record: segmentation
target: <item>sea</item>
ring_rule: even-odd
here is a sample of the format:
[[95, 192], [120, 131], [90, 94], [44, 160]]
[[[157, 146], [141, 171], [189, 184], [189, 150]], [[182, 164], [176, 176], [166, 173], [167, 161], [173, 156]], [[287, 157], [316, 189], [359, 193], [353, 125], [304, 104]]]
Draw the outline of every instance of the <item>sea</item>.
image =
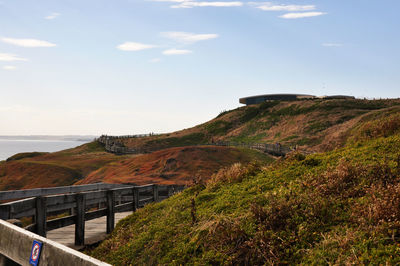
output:
[[13, 139], [4, 139], [0, 138], [0, 161], [5, 160], [13, 155], [23, 152], [54, 152], [75, 147], [83, 144], [89, 142], [89, 140], [66, 140], [44, 139], [17, 139], [19, 138]]

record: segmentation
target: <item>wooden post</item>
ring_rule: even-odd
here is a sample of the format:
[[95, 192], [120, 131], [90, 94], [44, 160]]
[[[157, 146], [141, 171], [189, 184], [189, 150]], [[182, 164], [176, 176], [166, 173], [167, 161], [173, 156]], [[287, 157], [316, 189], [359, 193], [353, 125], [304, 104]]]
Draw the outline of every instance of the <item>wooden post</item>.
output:
[[137, 187], [135, 187], [132, 189], [133, 195], [133, 212], [135, 212], [139, 207], [139, 192]]
[[86, 204], [85, 199], [85, 195], [83, 194], [77, 194], [76, 197], [76, 206], [77, 206], [76, 210], [75, 231], [75, 245], [78, 246], [82, 246], [84, 245], [84, 241], [85, 221], [85, 206]]
[[158, 185], [154, 184], [153, 187], [153, 198], [154, 202], [158, 202], [159, 200], [158, 189]]
[[46, 237], [46, 219], [47, 221], [46, 212], [46, 198], [41, 196], [37, 197], [36, 198], [36, 233], [41, 236]]
[[108, 192], [107, 190], [107, 231], [106, 229], [108, 235], [109, 234], [113, 231], [114, 228], [115, 218], [114, 206], [115, 206], [114, 192], [113, 190], [109, 190]]
[[167, 188], [168, 193], [167, 196], [167, 197], [171, 197], [173, 194], [173, 187], [169, 185]]
[[0, 205], [0, 219], [5, 220], [11, 219], [11, 206], [9, 205]]

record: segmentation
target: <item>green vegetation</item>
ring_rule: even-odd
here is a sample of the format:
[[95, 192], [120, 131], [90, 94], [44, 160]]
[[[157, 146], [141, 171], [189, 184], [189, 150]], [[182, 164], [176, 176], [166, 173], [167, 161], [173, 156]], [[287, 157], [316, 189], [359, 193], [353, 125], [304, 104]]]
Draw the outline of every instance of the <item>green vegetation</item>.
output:
[[281, 140], [286, 141], [287, 141], [291, 140], [296, 139], [300, 136], [297, 135], [294, 135], [287, 137]]
[[219, 120], [215, 121], [205, 125], [205, 128], [208, 134], [215, 135], [215, 136], [224, 135], [228, 132], [228, 130], [232, 128], [232, 126], [233, 126], [231, 122], [229, 122], [222, 120]]
[[314, 134], [318, 132], [322, 131], [332, 126], [331, 122], [327, 121], [315, 121], [311, 123], [305, 128], [305, 132], [309, 133]]
[[193, 145], [202, 144], [206, 143], [205, 133], [193, 133], [191, 134], [185, 135], [181, 137], [174, 137], [160, 138], [152, 140], [146, 142], [145, 147], [148, 148], [156, 150], [156, 149], [160, 149], [172, 147], [177, 147], [182, 146]]
[[266, 138], [266, 133], [262, 133], [255, 135], [246, 135], [245, 131], [244, 133], [241, 134], [237, 136], [232, 137], [228, 140], [230, 141], [238, 143], [259, 143], [265, 136]]
[[30, 158], [35, 157], [41, 155], [48, 154], [45, 152], [27, 152], [23, 153], [19, 153], [14, 155], [10, 157], [6, 160], [7, 162], [12, 161], [20, 160], [26, 158]]
[[98, 141], [94, 141], [86, 144], [84, 144], [86, 148], [85, 151], [86, 152], [103, 152], [104, 150], [104, 146], [100, 143]]
[[232, 109], [234, 110], [225, 110], [221, 111], [217, 117], [216, 118], [222, 117], [223, 116], [236, 110], [237, 109]]
[[254, 164], [244, 165], [236, 164], [229, 168], [222, 169], [205, 184], [199, 184], [160, 203], [148, 205], [120, 222], [111, 236], [89, 254], [116, 265], [169, 264], [177, 265], [190, 264], [200, 265], [231, 264], [237, 265], [282, 264], [326, 265], [333, 264], [343, 265], [354, 264], [394, 265], [400, 263], [400, 170], [400, 117], [398, 113], [374, 115], [353, 128], [345, 146], [334, 151], [306, 156], [298, 152], [269, 165], [262, 166]]
[[[334, 99], [330, 100], [317, 99], [290, 102], [284, 101], [271, 101], [249, 106], [245, 106], [231, 110], [221, 112], [214, 120], [178, 132], [143, 138], [124, 140], [127, 147], [152, 151], [174, 147], [220, 142], [265, 143], [274, 143], [278, 142], [285, 146], [295, 145], [306, 146], [310, 150], [314, 148], [319, 151], [341, 146], [342, 134], [360, 118], [391, 108], [399, 110], [400, 100], [371, 100], [349, 99]], [[295, 139], [290, 139], [294, 135], [299, 137]], [[332, 143], [324, 143], [326, 139]], [[335, 131], [330, 129], [335, 126]]]

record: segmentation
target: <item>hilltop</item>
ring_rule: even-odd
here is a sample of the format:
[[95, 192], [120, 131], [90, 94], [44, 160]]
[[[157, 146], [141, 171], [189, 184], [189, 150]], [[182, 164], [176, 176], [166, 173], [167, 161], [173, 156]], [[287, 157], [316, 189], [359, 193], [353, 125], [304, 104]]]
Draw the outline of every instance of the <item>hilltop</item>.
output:
[[[321, 265], [332, 264], [363, 264], [392, 265], [400, 263], [400, 205], [400, 110], [398, 106], [377, 111], [357, 109], [360, 117], [347, 126], [340, 141], [340, 147], [326, 152], [305, 155], [295, 152], [268, 165], [246, 164], [237, 164], [221, 170], [205, 183], [196, 185], [162, 202], [148, 205], [120, 222], [110, 237], [89, 254], [116, 265], [169, 264], [177, 265], [190, 264], [203, 265], [230, 264], [234, 265], [293, 264]], [[300, 128], [306, 128], [311, 118], [304, 118], [305, 124], [295, 125]]]
[[391, 107], [400, 105], [400, 99], [383, 100], [339, 99], [328, 100], [324, 99], [315, 99], [313, 100], [285, 101], [271, 101], [256, 105], [244, 106], [233, 110], [221, 112], [215, 119], [191, 128], [172, 133], [139, 138], [132, 138], [121, 140], [127, 147], [151, 151], [178, 146], [223, 142], [250, 143], [280, 143], [287, 146], [298, 146], [303, 149], [314, 151], [326, 151], [342, 145], [348, 131], [363, 117], [368, 114]]

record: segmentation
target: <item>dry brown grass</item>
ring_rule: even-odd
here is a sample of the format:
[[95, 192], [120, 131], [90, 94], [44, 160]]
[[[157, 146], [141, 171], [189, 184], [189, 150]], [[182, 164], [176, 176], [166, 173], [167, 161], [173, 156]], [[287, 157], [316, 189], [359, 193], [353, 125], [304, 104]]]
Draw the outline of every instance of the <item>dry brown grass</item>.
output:
[[186, 147], [179, 147], [166, 149], [109, 164], [98, 170], [91, 173], [79, 183], [82, 184], [98, 182], [147, 184], [151, 183], [192, 185], [194, 179], [206, 181], [221, 168], [229, 166], [237, 162], [247, 163], [255, 159], [237, 149], [225, 147], [199, 146], [188, 146]]
[[256, 172], [260, 170], [260, 166], [256, 163], [251, 163], [247, 165], [244, 165], [240, 163], [236, 163], [228, 167], [222, 168], [207, 181], [207, 187], [211, 189], [213, 189], [217, 187], [222, 184], [238, 182], [241, 182], [243, 178], [250, 175], [254, 175]]
[[382, 118], [378, 120], [374, 120], [366, 123], [362, 125], [355, 136], [353, 137], [355, 141], [359, 141], [381, 137], [387, 137], [399, 132], [400, 130], [400, 116], [399, 112], [394, 114], [387, 116], [389, 117]]
[[347, 161], [342, 159], [337, 166], [330, 169], [324, 172], [323, 174], [312, 179], [308, 185], [310, 187], [314, 187], [317, 192], [325, 196], [333, 195], [341, 197], [353, 197], [357, 196], [362, 192], [362, 188], [358, 188], [357, 186], [360, 180], [364, 179], [368, 176], [368, 172], [366, 168], [362, 165], [354, 165]]

